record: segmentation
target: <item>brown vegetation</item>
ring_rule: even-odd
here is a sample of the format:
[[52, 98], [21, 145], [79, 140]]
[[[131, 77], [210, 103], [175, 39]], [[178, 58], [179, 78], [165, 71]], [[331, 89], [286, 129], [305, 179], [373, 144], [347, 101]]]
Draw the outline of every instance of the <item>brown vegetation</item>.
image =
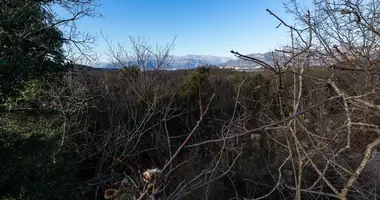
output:
[[[376, 57], [368, 56], [379, 49], [378, 20], [378, 2], [366, 1], [354, 4], [349, 1], [340, 2], [314, 2], [315, 9], [304, 11], [294, 1], [290, 10], [300, 22], [300, 27], [290, 26], [274, 13], [267, 11], [291, 30], [292, 45], [280, 51], [284, 57], [275, 56], [273, 64], [266, 63], [234, 51], [230, 51], [236, 56], [260, 64], [264, 69], [251, 72], [239, 72], [205, 66], [190, 70], [164, 71], [172, 45], [155, 52], [142, 41], [132, 39], [133, 55], [140, 60], [138, 66], [124, 66], [125, 55], [123, 50], [110, 48], [113, 61], [121, 70], [79, 72], [68, 74], [60, 84], [44, 85], [36, 106], [54, 118], [46, 123], [58, 127], [59, 138], [47, 155], [52, 157], [32, 168], [49, 178], [50, 183], [64, 183], [73, 186], [62, 189], [73, 188], [82, 192], [72, 198], [119, 199], [292, 199], [376, 199], [380, 194], [377, 150], [380, 145], [378, 79]], [[13, 197], [27, 188], [30, 195], [40, 199], [50, 192], [40, 191], [29, 184], [14, 182], [19, 188], [5, 194]], [[7, 118], [5, 124], [10, 125], [14, 115], [25, 110], [12, 109], [0, 119]], [[146, 58], [156, 58], [157, 67], [147, 71]], [[0, 149], [19, 155], [12, 145], [5, 144]], [[15, 155], [6, 159], [25, 166]], [[69, 173], [66, 178], [59, 182], [56, 178], [65, 173]], [[5, 183], [0, 191], [14, 186]], [[339, 12], [349, 7], [350, 11]], [[37, 179], [40, 184], [46, 179]], [[37, 115], [42, 118], [44, 112]]]

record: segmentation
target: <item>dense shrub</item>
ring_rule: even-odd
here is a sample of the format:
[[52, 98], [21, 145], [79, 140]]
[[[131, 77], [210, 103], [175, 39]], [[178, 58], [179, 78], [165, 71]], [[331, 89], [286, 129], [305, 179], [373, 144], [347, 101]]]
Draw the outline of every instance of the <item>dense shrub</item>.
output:
[[[127, 175], [131, 185], [140, 183], [140, 173], [148, 168], [162, 168], [173, 153], [180, 146], [199, 119], [199, 97], [203, 100], [203, 110], [209, 102], [211, 95], [215, 93], [215, 98], [210, 104], [210, 110], [206, 115], [188, 144], [194, 144], [212, 139], [217, 139], [228, 131], [238, 134], [260, 126], [269, 118], [275, 119], [281, 117], [277, 100], [276, 85], [271, 77], [258, 72], [249, 73], [207, 68], [169, 72], [161, 71], [154, 75], [159, 83], [151, 87], [151, 99], [143, 95], [143, 87], [139, 91], [139, 81], [150, 78], [151, 74], [139, 72], [134, 67], [122, 70], [93, 74], [80, 74], [73, 78], [67, 78], [65, 84], [40, 92], [36, 89], [40, 85], [31, 85], [20, 102], [37, 99], [55, 112], [46, 116], [41, 108], [30, 117], [18, 118], [26, 113], [14, 113], [1, 116], [2, 125], [1, 156], [7, 164], [1, 167], [0, 196], [12, 199], [61, 199], [65, 198], [78, 199], [93, 199], [95, 192], [98, 198], [102, 198], [105, 190], [119, 187], [111, 185], [119, 182]], [[263, 195], [271, 191], [277, 180], [272, 173], [276, 173], [281, 162], [287, 156], [281, 143], [286, 143], [286, 134], [272, 130], [264, 130], [254, 133], [262, 136], [260, 141], [252, 142], [249, 135], [230, 140], [225, 145], [219, 142], [183, 149], [173, 162], [174, 166], [180, 165], [167, 180], [171, 183], [164, 189], [167, 194], [175, 191], [182, 181], [189, 182], [211, 166], [215, 165], [215, 158], [221, 159], [213, 176], [203, 175], [205, 183], [214, 177], [220, 177], [207, 184], [192, 190], [186, 189], [174, 194], [186, 199], [201, 199], [206, 195], [210, 199], [248, 198]], [[305, 87], [304, 100], [312, 105], [317, 101], [309, 96], [329, 97], [328, 88], [309, 81]], [[327, 123], [329, 119], [316, 110], [304, 115], [302, 120], [313, 118], [315, 120], [307, 126], [327, 138], [323, 130], [317, 130], [320, 124]], [[340, 103], [334, 101], [335, 105], [325, 105], [322, 112], [344, 113], [344, 108], [336, 106]], [[119, 194], [139, 196], [138, 187], [123, 186]], [[293, 192], [284, 188], [271, 193], [270, 199], [280, 199], [281, 195], [292, 196]], [[293, 76], [283, 75], [283, 85], [290, 85]], [[338, 130], [342, 120], [333, 116], [336, 126], [325, 125]], [[291, 112], [290, 106], [283, 101], [285, 116]], [[290, 86], [283, 93], [284, 100], [291, 93]], [[311, 173], [306, 175], [312, 181], [315, 174]], [[125, 76], [139, 78], [126, 80]], [[291, 166], [285, 166], [286, 170], [291, 171]], [[299, 138], [305, 137], [299, 131]], [[311, 71], [306, 73], [322, 73]], [[304, 180], [305, 184], [309, 184], [308, 180]], [[202, 93], [198, 95], [201, 87]], [[335, 111], [328, 110], [333, 107]]]

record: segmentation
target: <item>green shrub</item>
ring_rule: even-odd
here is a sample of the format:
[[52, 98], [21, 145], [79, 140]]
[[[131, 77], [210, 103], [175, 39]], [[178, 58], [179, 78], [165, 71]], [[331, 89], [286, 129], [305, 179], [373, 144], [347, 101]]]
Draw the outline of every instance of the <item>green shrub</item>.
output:
[[0, 169], [0, 197], [8, 199], [81, 199], [82, 193], [86, 191], [83, 187], [83, 182], [78, 175], [79, 166], [74, 154], [57, 154], [60, 147], [61, 137], [60, 135], [61, 127], [59, 123], [53, 123], [55, 119], [46, 119], [35, 117], [29, 117], [22, 120], [19, 118], [6, 117], [2, 114], [1, 119], [0, 134], [0, 155], [2, 162]]
[[40, 103], [39, 98], [41, 94], [41, 89], [42, 85], [41, 82], [36, 81], [34, 82], [30, 82], [25, 84], [23, 88], [21, 88], [17, 89], [18, 96], [10, 97], [8, 97], [6, 101], [0, 106], [1, 107], [8, 109], [17, 108], [26, 108], [35, 107], [39, 106]]
[[202, 66], [195, 69], [197, 70], [184, 77], [184, 79], [183, 83], [180, 87], [180, 95], [183, 96], [194, 97], [198, 97], [200, 91], [198, 91], [207, 84], [210, 74], [210, 67], [208, 66]]

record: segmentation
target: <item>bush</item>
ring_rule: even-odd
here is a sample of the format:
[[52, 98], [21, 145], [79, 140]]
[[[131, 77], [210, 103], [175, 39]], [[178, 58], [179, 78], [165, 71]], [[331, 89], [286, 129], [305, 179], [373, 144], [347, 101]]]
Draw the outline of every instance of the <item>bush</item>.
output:
[[202, 66], [197, 68], [195, 72], [193, 72], [186, 76], [185, 75], [183, 83], [180, 87], [180, 95], [183, 96], [187, 96], [192, 98], [197, 97], [201, 94], [202, 94], [202, 88], [208, 83], [208, 79], [210, 75], [210, 67], [206, 66]]

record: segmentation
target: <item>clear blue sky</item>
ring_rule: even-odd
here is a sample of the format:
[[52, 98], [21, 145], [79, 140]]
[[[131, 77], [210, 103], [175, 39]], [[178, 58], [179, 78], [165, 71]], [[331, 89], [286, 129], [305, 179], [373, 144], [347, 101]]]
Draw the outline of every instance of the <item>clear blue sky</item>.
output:
[[[274, 49], [285, 43], [289, 40], [288, 30], [283, 27], [275, 28], [279, 23], [274, 17], [269, 15], [265, 10], [268, 8], [291, 23], [292, 17], [285, 13], [283, 2], [288, 0], [99, 0], [100, 6], [97, 10], [105, 17], [96, 19], [86, 18], [78, 21], [78, 28], [82, 30], [98, 36], [96, 51], [103, 54], [107, 51], [107, 47], [100, 34], [101, 30], [115, 45], [118, 42], [122, 44], [127, 48], [130, 46], [129, 41], [129, 36], [148, 38], [151, 44], [165, 44], [172, 41], [175, 35], [177, 36], [173, 52], [174, 55], [199, 54], [204, 55], [231, 56], [229, 51], [233, 49], [243, 53], [253, 53], [266, 52]], [[100, 60], [104, 62], [107, 58], [104, 54]]]

